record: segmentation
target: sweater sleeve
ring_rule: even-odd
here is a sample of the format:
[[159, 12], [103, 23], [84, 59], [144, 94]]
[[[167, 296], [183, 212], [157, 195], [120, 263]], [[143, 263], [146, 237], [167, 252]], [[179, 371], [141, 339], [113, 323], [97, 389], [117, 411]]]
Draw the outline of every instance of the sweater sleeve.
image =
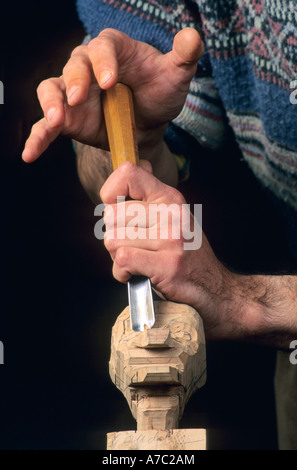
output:
[[[175, 34], [180, 30], [186, 27], [193, 27], [201, 33], [201, 21], [196, 1], [163, 0], [159, 1], [151, 0], [125, 0], [121, 1], [111, 0], [77, 0], [77, 8], [78, 14], [90, 39], [95, 37], [106, 28], [112, 28], [122, 31], [134, 39], [148, 43], [164, 53], [171, 50]], [[202, 145], [215, 149], [221, 147], [225, 139], [227, 122], [223, 106], [217, 89], [213, 81], [209, 57], [207, 51], [197, 65], [197, 72], [190, 85], [190, 89], [184, 106], [180, 114], [173, 122], [173, 129], [178, 128], [188, 134]], [[174, 142], [171, 131], [170, 142]]]

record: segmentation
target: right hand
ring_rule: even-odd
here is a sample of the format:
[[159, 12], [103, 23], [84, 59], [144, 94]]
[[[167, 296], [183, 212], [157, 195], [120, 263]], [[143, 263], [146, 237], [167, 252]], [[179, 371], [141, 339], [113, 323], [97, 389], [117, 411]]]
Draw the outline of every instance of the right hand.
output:
[[172, 51], [164, 54], [147, 44], [132, 39], [123, 33], [112, 29], [104, 30], [87, 45], [82, 45], [75, 48], [63, 70], [63, 75], [43, 81], [37, 89], [38, 98], [45, 116], [33, 126], [22, 156], [24, 161], [29, 163], [37, 159], [61, 133], [82, 143], [108, 150], [108, 143], [101, 104], [100, 90], [112, 88], [119, 80], [128, 85], [133, 90], [137, 133], [139, 146], [153, 146], [161, 140], [169, 122], [179, 114], [184, 104], [190, 84], [196, 70], [197, 62], [203, 53], [203, 44], [197, 31], [188, 27], [176, 34]]

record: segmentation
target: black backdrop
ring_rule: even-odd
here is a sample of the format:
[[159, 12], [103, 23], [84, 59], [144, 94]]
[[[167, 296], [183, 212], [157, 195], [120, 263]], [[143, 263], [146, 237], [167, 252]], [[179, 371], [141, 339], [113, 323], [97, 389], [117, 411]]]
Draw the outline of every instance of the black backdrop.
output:
[[[28, 165], [21, 161], [21, 150], [31, 125], [40, 115], [35, 89], [42, 79], [59, 74], [71, 51], [83, 39], [84, 31], [76, 15], [75, 2], [53, 0], [48, 3], [33, 1], [2, 7], [3, 26], [2, 30], [0, 79], [4, 84], [4, 105], [0, 105], [1, 141], [0, 157], [1, 256], [0, 339], [4, 345], [4, 365], [0, 365], [0, 449], [105, 449], [105, 432], [136, 429], [125, 400], [110, 381], [108, 373], [111, 328], [117, 316], [127, 304], [126, 288], [113, 280], [111, 274], [111, 262], [102, 245], [93, 235], [94, 222], [93, 208], [78, 180], [71, 141], [60, 137], [36, 163]], [[190, 181], [181, 188], [190, 202], [203, 202], [203, 227], [219, 257], [235, 269], [245, 272], [268, 272], [289, 267], [289, 258], [283, 246], [280, 219], [241, 159], [235, 147], [230, 146], [218, 154], [201, 151], [194, 162]], [[208, 384], [192, 398], [186, 408], [180, 427], [205, 427], [208, 431], [208, 445], [210, 449], [273, 449], [277, 446], [273, 386], [275, 354], [274, 349], [246, 344], [211, 342], [207, 344], [208, 364]]]

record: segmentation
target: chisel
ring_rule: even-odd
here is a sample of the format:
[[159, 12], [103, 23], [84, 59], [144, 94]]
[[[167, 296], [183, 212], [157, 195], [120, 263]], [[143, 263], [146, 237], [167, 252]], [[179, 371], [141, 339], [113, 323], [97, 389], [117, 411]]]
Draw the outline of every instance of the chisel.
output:
[[[132, 93], [130, 87], [118, 82], [115, 86], [108, 90], [102, 91], [102, 100], [106, 127], [111, 154], [113, 167], [114, 171], [123, 161], [130, 161], [135, 164], [139, 164], [138, 148], [136, 138], [135, 122]], [[151, 328], [154, 324], [155, 320], [154, 306], [150, 279], [144, 276], [132, 276], [128, 282], [128, 293], [131, 328], [135, 331], [142, 331], [147, 327]]]

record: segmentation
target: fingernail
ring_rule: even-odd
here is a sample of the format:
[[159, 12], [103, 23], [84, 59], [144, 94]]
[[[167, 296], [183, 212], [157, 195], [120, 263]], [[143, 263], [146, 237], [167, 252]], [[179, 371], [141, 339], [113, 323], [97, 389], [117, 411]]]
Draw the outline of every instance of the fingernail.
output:
[[72, 87], [67, 93], [67, 95], [68, 101], [72, 99], [74, 95], [78, 90], [80, 88], [76, 87]]
[[56, 111], [56, 109], [54, 108], [50, 108], [48, 112], [47, 113], [47, 120], [50, 121], [54, 115]]
[[105, 70], [99, 74], [99, 83], [100, 85], [104, 85], [112, 78], [113, 74], [111, 71]]

